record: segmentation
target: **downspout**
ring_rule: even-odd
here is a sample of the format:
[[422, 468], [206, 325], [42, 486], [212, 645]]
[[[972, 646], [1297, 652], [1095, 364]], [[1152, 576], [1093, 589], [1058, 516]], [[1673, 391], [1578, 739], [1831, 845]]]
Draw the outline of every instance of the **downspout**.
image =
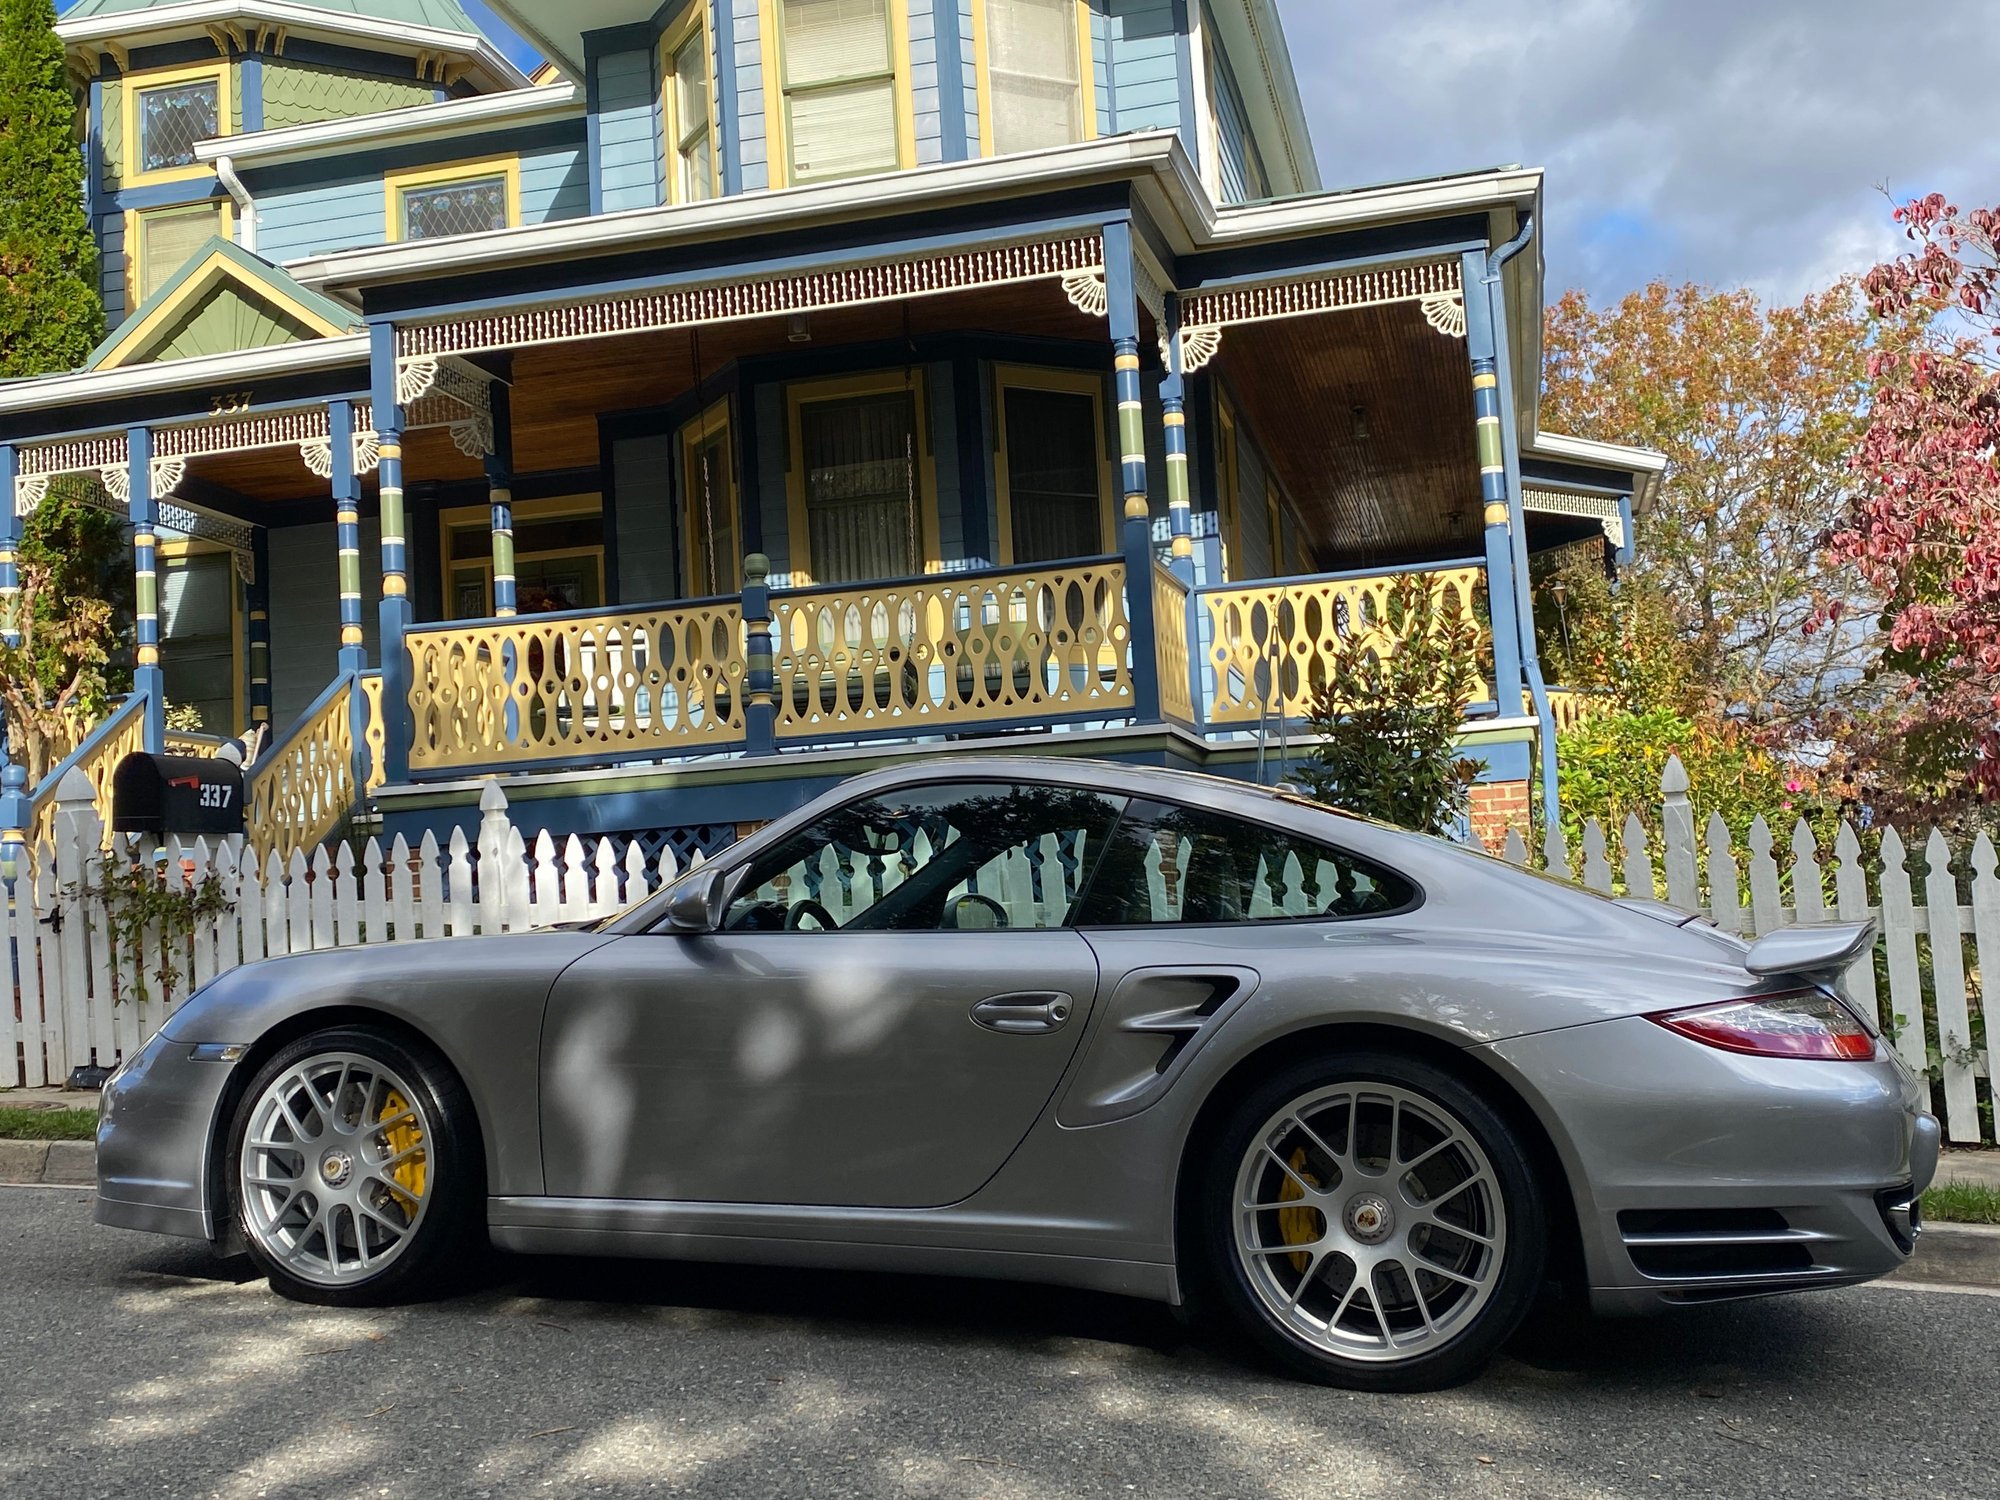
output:
[[1508, 355], [1506, 309], [1501, 283], [1501, 268], [1527, 245], [1535, 230], [1533, 212], [1523, 213], [1516, 235], [1489, 254], [1483, 282], [1500, 348], [1497, 371], [1500, 382], [1502, 420], [1514, 434], [1514, 440], [1504, 444], [1515, 566], [1516, 614], [1521, 660], [1538, 723], [1537, 734], [1545, 834], [1558, 830], [1560, 813], [1554, 723], [1546, 684], [1540, 668], [1535, 633], [1524, 515], [1522, 510], [1518, 427], [1512, 380], [1512, 362]]
[[231, 157], [225, 154], [216, 158], [213, 164], [218, 178], [236, 205], [237, 241], [240, 248], [253, 255], [257, 253], [257, 232], [258, 218], [254, 199], [236, 171]]

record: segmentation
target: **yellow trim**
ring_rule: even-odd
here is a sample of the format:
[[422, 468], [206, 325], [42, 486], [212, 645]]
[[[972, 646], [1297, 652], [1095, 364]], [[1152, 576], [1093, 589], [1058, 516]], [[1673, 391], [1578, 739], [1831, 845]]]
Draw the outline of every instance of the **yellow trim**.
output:
[[[723, 494], [719, 503], [732, 516], [731, 534], [741, 540], [741, 520], [734, 459], [733, 435], [729, 399], [724, 396], [679, 429], [679, 471], [681, 496], [682, 586], [688, 598], [705, 597], [696, 566], [697, 521], [707, 519], [698, 515], [694, 463], [696, 446], [707, 442], [719, 432], [724, 439]], [[737, 555], [716, 557], [718, 574], [713, 592], [717, 595], [740, 591], [741, 545], [731, 549]]]
[[1013, 566], [1011, 492], [1007, 450], [1006, 397], [1009, 389], [1033, 389], [1087, 395], [1093, 401], [1093, 429], [1097, 444], [1100, 510], [1100, 551], [1117, 551], [1114, 500], [1115, 482], [1111, 443], [1105, 417], [1105, 388], [1102, 376], [1082, 371], [1069, 371], [1014, 365], [994, 366], [994, 465], [997, 506], [995, 547], [998, 565]]
[[680, 129], [677, 82], [672, 66], [674, 56], [698, 28], [702, 34], [707, 76], [706, 97], [710, 169], [710, 199], [722, 195], [717, 95], [718, 85], [714, 43], [707, 4], [694, 6], [684, 23], [662, 34], [659, 45], [658, 70], [665, 202], [683, 203], [680, 181]]
[[805, 479], [801, 466], [802, 444], [801, 408], [807, 404], [850, 397], [907, 391], [913, 394], [913, 424], [918, 466], [918, 557], [926, 574], [941, 571], [935, 465], [928, 425], [925, 381], [921, 369], [883, 371], [791, 383], [786, 387], [788, 448], [786, 479], [790, 587], [803, 587], [812, 583], [809, 529], [806, 510]]
[[[485, 582], [485, 617], [492, 617], [493, 606], [491, 552], [480, 558], [452, 559], [451, 538], [454, 530], [486, 529], [490, 534], [491, 505], [469, 505], [438, 511], [440, 570], [444, 617], [454, 619], [453, 572], [474, 568], [482, 570]], [[517, 541], [521, 523], [587, 517], [603, 517], [602, 496], [591, 492], [510, 502]], [[563, 548], [533, 552], [515, 551], [517, 585], [520, 563], [576, 557], [594, 557], [598, 565], [598, 598], [603, 602], [607, 597], [606, 548], [601, 544], [591, 547]]]
[[[980, 156], [990, 157], [996, 154], [992, 120], [988, 32], [986, 11], [989, 0], [972, 0], [972, 21]], [[1080, 141], [1095, 139], [1097, 135], [1097, 119], [1095, 95], [1095, 61], [1089, 0], [1074, 0], [1078, 42]], [[952, 90], [940, 89], [948, 99]]]
[[[786, 98], [783, 68], [783, 43], [779, 13], [780, 0], [758, 0], [760, 53], [763, 77], [768, 187], [775, 189], [791, 185], [791, 145], [787, 123]], [[916, 166], [915, 128], [907, 0], [885, 0], [899, 170]], [[814, 177], [815, 182], [840, 180], [828, 177]]]
[[502, 153], [440, 166], [429, 166], [385, 173], [383, 178], [386, 239], [390, 242], [400, 242], [403, 236], [403, 197], [411, 191], [496, 175], [504, 177], [507, 227], [516, 227], [521, 223], [519, 158], [517, 153]]
[[200, 162], [148, 172], [141, 170], [139, 98], [143, 92], [212, 77], [218, 82], [218, 137], [232, 134], [236, 112], [233, 65], [225, 59], [212, 62], [126, 74], [120, 81], [121, 135], [124, 152], [124, 175], [120, 183], [121, 188], [213, 177], [213, 167]]
[[[248, 658], [247, 615], [241, 586], [232, 561], [228, 570], [232, 671], [231, 724], [224, 732], [228, 733], [247, 724], [246, 703], [249, 671]], [[204, 538], [183, 538], [176, 540], [156, 540], [156, 571], [161, 577], [164, 595], [165, 562], [197, 556], [220, 555], [230, 556], [234, 550]], [[161, 644], [170, 644], [162, 621]]]

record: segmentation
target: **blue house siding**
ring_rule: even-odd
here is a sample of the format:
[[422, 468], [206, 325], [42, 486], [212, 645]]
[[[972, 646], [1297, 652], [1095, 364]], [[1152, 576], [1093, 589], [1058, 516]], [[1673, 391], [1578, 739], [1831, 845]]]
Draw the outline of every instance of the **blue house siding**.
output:
[[1182, 7], [1173, 0], [1109, 0], [1109, 60], [1112, 88], [1112, 131], [1119, 133], [1161, 128], [1181, 129], [1191, 137], [1187, 105], [1183, 99], [1179, 61]]
[[968, 158], [980, 156], [982, 149], [978, 109], [977, 57], [972, 6], [972, 0], [956, 0], [962, 105]]
[[337, 250], [382, 243], [386, 237], [384, 182], [380, 165], [369, 171], [270, 192], [256, 191], [260, 217], [258, 252], [263, 258], [278, 262]]
[[663, 154], [659, 132], [658, 91], [654, 51], [651, 47], [601, 55], [590, 59], [597, 116], [599, 202], [604, 212], [655, 206], [663, 201]]
[[943, 159], [942, 139], [941, 96], [935, 11], [918, 0], [909, 6], [910, 78], [916, 159], [919, 164], [932, 164]]
[[99, 268], [100, 291], [104, 305], [107, 327], [114, 327], [122, 321], [128, 311], [125, 280], [125, 219], [121, 211], [103, 214], [98, 220]]
[[757, 0], [716, 0], [720, 4], [730, 4], [735, 40], [735, 106], [739, 144], [742, 188], [747, 191], [769, 187], [768, 148], [764, 107], [760, 20]]
[[530, 224], [584, 216], [589, 210], [586, 154], [578, 145], [521, 154], [520, 163], [520, 207], [522, 223]]
[[1091, 0], [1090, 30], [1092, 46], [1091, 64], [1095, 99], [1096, 131], [1100, 137], [1112, 134], [1116, 130], [1112, 86], [1110, 6], [1115, 0]]

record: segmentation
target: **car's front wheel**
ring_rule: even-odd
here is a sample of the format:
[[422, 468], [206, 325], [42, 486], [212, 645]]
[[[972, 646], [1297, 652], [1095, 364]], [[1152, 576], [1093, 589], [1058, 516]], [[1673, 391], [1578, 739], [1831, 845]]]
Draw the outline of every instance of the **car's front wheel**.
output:
[[469, 1100], [455, 1075], [434, 1055], [372, 1028], [337, 1028], [303, 1037], [281, 1049], [257, 1071], [234, 1118], [229, 1169], [237, 1221], [250, 1253], [278, 1292], [301, 1301], [338, 1305], [372, 1305], [431, 1293], [471, 1236], [483, 1193]]
[[1195, 1200], [1212, 1292], [1233, 1323], [1288, 1369], [1328, 1383], [1377, 1390], [1435, 1389], [1475, 1373], [1517, 1327], [1539, 1289], [1546, 1256], [1545, 1211], [1526, 1147], [1515, 1129], [1482, 1095], [1448, 1072], [1394, 1053], [1349, 1053], [1310, 1057], [1270, 1078], [1236, 1103], [1211, 1138]]

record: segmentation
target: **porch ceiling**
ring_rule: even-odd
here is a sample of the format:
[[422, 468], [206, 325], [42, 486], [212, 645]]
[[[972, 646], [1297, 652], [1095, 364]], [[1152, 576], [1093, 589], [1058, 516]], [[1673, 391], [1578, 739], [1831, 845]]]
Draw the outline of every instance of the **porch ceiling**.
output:
[[1480, 549], [1480, 488], [1474, 434], [1470, 369], [1464, 341], [1437, 333], [1414, 302], [1231, 326], [1211, 368], [1221, 376], [1247, 430], [1298, 507], [1316, 567], [1329, 570], [1474, 554]]

